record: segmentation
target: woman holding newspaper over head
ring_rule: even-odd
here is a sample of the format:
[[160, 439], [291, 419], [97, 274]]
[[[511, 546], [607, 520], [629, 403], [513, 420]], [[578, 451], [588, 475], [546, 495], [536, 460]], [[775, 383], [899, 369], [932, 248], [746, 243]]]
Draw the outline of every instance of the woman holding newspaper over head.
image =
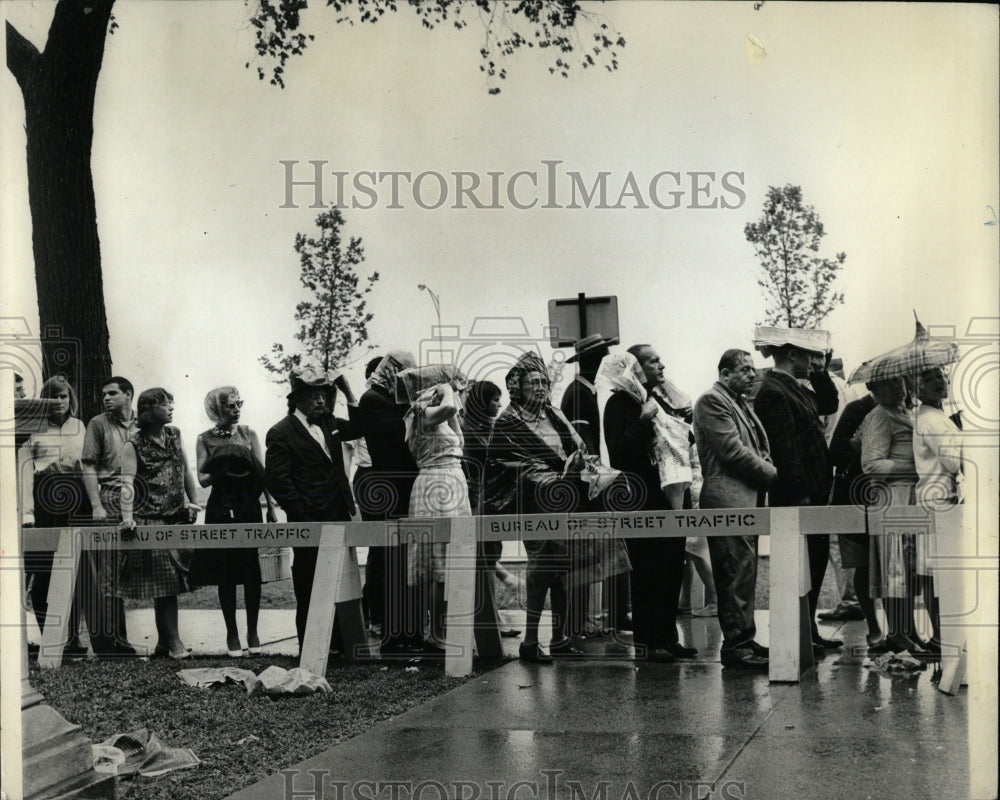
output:
[[[511, 402], [495, 423], [487, 455], [484, 495], [485, 513], [501, 515], [525, 514], [570, 513], [597, 508], [615, 499], [614, 487], [619, 472], [601, 466], [596, 456], [588, 455], [581, 439], [561, 412], [551, 404], [549, 377], [544, 362], [535, 353], [524, 353], [505, 377]], [[570, 579], [595, 580], [588, 572], [573, 578], [567, 540], [530, 540], [524, 542], [528, 555], [527, 580], [527, 621], [524, 641], [520, 647], [520, 659], [548, 665], [554, 657], [579, 657], [583, 654], [566, 635], [567, 590]], [[553, 632], [548, 654], [542, 649], [538, 637], [539, 623], [546, 596], [550, 594]], [[606, 570], [618, 569], [618, 563], [612, 563]]]
[[[152, 388], [140, 393], [137, 403], [137, 429], [124, 446], [121, 457], [123, 483], [121, 496], [122, 528], [124, 532], [140, 525], [180, 525], [193, 523], [201, 508], [196, 502], [195, 482], [186, 460], [179, 430], [171, 425], [174, 406], [173, 396], [163, 388]], [[120, 567], [119, 592], [123, 597], [154, 598], [154, 609], [158, 640], [152, 655], [181, 659], [191, 655], [179, 635], [177, 594], [189, 591], [187, 564], [180, 551], [172, 549], [160, 550], [136, 549], [124, 551]]]
[[[459, 420], [461, 404], [460, 393], [466, 385], [465, 377], [453, 367], [430, 365], [401, 371], [397, 377], [397, 393], [401, 392], [410, 405], [404, 419], [407, 445], [419, 470], [410, 494], [409, 516], [414, 517], [450, 517], [471, 515], [467, 482], [461, 463], [464, 439]], [[443, 648], [444, 636], [446, 543], [418, 543], [411, 546], [408, 561], [408, 585], [422, 589], [419, 593], [421, 622], [430, 614], [428, 645], [432, 648]]]

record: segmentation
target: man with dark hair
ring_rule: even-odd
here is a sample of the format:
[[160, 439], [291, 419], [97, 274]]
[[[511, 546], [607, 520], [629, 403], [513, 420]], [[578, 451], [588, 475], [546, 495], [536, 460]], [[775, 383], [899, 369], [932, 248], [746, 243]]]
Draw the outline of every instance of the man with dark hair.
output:
[[[629, 538], [625, 540], [632, 566], [631, 580], [634, 641], [638, 657], [642, 651], [649, 660], [671, 662], [681, 658], [693, 658], [698, 650], [680, 645], [676, 624], [676, 619], [685, 562], [685, 537], [659, 538]], [[636, 501], [637, 510], [672, 510], [671, 503], [661, 485], [659, 470], [650, 457], [650, 448], [655, 439], [654, 419], [658, 413], [677, 414], [653, 390], [663, 379], [664, 367], [657, 352], [650, 345], [635, 345], [627, 350], [634, 356], [643, 372], [647, 400], [642, 404], [625, 391], [615, 392], [607, 402], [604, 413], [604, 434], [612, 467], [621, 470]], [[684, 492], [683, 507], [691, 508], [690, 490]]]
[[[334, 385], [327, 374], [309, 367], [295, 367], [290, 373], [289, 414], [269, 430], [266, 436], [266, 485], [271, 494], [284, 510], [289, 522], [322, 522], [349, 521], [356, 510], [343, 462], [342, 442], [358, 438], [362, 432], [356, 423], [333, 416]], [[318, 547], [295, 547], [292, 568], [293, 587], [296, 599], [296, 626], [300, 652], [303, 645], [318, 551]], [[343, 390], [350, 407], [357, 404], [345, 378], [337, 378], [338, 386]], [[340, 634], [341, 626], [336, 616], [331, 645], [344, 649]]]
[[[777, 478], [777, 471], [770, 459], [767, 435], [761, 423], [747, 403], [746, 395], [755, 380], [755, 369], [749, 352], [731, 348], [723, 354], [718, 365], [718, 381], [695, 403], [693, 425], [704, 480], [700, 496], [700, 508], [743, 508], [763, 506], [765, 491]], [[754, 619], [757, 572], [757, 536], [731, 536], [707, 537], [717, 596], [719, 622], [723, 635], [721, 658], [724, 667], [765, 671], [769, 668], [768, 649], [755, 641], [756, 629]]]
[[[790, 341], [779, 346], [765, 346], [762, 353], [773, 356], [774, 368], [764, 379], [756, 396], [754, 408], [766, 431], [778, 476], [769, 493], [769, 505], [776, 508], [826, 504], [832, 480], [832, 471], [821, 416], [834, 413], [839, 407], [838, 392], [826, 369], [832, 353], [808, 349], [801, 331], [790, 330], [786, 332]], [[810, 624], [814, 648], [817, 652], [842, 647], [843, 641], [823, 639], [819, 634], [815, 617], [829, 553], [829, 535], [814, 534], [807, 537], [807, 548], [811, 579], [809, 596]], [[811, 392], [798, 382], [807, 377], [812, 388]]]
[[[91, 505], [93, 520], [98, 523], [119, 521], [121, 516], [121, 451], [137, 426], [132, 407], [134, 388], [129, 380], [121, 376], [110, 376], [102, 384], [102, 398], [105, 411], [88, 422], [81, 458], [83, 481]], [[124, 603], [117, 595], [117, 577], [120, 554], [114, 548], [85, 551], [86, 557], [81, 562], [84, 610], [95, 654], [105, 657], [136, 656], [136, 649], [128, 643]]]
[[[573, 355], [566, 359], [567, 364], [578, 362], [580, 371], [564, 392], [559, 409], [581, 437], [588, 453], [600, 455], [600, 415], [594, 382], [602, 360], [609, 352], [609, 347], [620, 342], [617, 338], [605, 339], [599, 332], [575, 341]], [[568, 606], [567, 633], [573, 637], [582, 637], [587, 635], [587, 616], [590, 603], [591, 585], [584, 579], [578, 585], [571, 587], [568, 593]], [[617, 585], [617, 576], [608, 580], [610, 585]], [[572, 548], [580, 544], [571, 541], [571, 557], [574, 561]]]

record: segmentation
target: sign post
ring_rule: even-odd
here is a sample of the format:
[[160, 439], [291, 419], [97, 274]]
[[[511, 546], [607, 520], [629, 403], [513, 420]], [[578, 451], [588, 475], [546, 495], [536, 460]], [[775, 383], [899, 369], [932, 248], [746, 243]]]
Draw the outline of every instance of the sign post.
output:
[[582, 291], [576, 298], [552, 299], [548, 303], [550, 334], [550, 342], [553, 348], [567, 347], [593, 333], [599, 333], [606, 338], [619, 338], [619, 331], [617, 301], [617, 296], [587, 297]]

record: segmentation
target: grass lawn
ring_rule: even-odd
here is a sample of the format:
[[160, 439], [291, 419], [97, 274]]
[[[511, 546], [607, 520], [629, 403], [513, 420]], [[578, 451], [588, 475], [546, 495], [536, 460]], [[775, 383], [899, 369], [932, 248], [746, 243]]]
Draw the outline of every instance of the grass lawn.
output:
[[[232, 659], [198, 658], [178, 663], [168, 659], [71, 662], [57, 670], [41, 670], [33, 663], [30, 669], [32, 685], [44, 695], [47, 703], [97, 743], [113, 735], [144, 727], [155, 733], [165, 746], [190, 748], [203, 762], [200, 766], [155, 778], [133, 777], [119, 779], [119, 800], [212, 800], [222, 798], [281, 769], [286, 768], [455, 687], [467, 679], [446, 677], [440, 664], [423, 664], [413, 673], [400, 666], [332, 664], [325, 675], [334, 692], [275, 699], [264, 696], [248, 696], [244, 688], [233, 684], [203, 690], [186, 685], [175, 675], [180, 669], [233, 666]], [[289, 669], [298, 665], [294, 658], [252, 657], [241, 660], [239, 666], [258, 674], [271, 663]]]

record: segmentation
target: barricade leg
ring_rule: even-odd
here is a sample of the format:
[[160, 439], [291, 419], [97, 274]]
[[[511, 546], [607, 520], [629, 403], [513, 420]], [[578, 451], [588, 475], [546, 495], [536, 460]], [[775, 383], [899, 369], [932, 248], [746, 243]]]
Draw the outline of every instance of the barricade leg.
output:
[[68, 640], [68, 626], [79, 568], [80, 556], [79, 540], [74, 530], [66, 528], [60, 532], [58, 548], [53, 558], [51, 579], [47, 597], [48, 606], [38, 659], [39, 666], [47, 668], [56, 668], [60, 666], [63, 658], [63, 649]]
[[447, 619], [445, 668], [446, 674], [453, 676], [464, 676], [472, 673], [476, 562], [476, 519], [471, 517], [458, 517], [450, 520], [451, 539], [447, 550], [446, 573], [446, 597], [448, 609]]
[[955, 506], [946, 512], [938, 513], [935, 517], [935, 533], [938, 555], [949, 557], [949, 561], [941, 557], [934, 566], [934, 585], [938, 596], [942, 632], [941, 676], [938, 686], [939, 690], [951, 695], [957, 695], [965, 677], [967, 659], [966, 644], [966, 626], [974, 623], [976, 606], [979, 600], [966, 590], [978, 588], [968, 583], [969, 571], [958, 568], [957, 560], [967, 552], [963, 546], [963, 507]]
[[345, 545], [345, 527], [341, 525], [325, 525], [321, 533], [314, 576], [305, 636], [300, 657], [300, 666], [319, 676], [325, 676], [328, 661], [331, 636], [336, 615], [339, 622], [346, 658], [353, 659], [367, 654], [367, 645], [361, 608], [361, 587], [359, 570], [354, 549]]
[[815, 664], [813, 660], [808, 598], [810, 575], [804, 538], [800, 534], [798, 508], [771, 508], [770, 513], [770, 552], [769, 649], [769, 682], [799, 682], [801, 674]]

